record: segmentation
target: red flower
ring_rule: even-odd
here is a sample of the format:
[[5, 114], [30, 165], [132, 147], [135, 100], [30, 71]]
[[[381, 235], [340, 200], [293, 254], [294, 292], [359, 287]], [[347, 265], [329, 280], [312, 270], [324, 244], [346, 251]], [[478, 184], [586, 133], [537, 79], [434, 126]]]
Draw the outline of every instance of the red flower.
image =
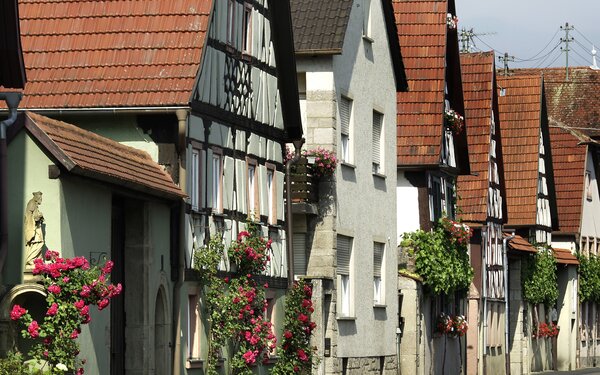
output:
[[298, 320], [303, 323], [308, 321], [308, 316], [302, 313], [301, 312], [298, 316]]
[[77, 373], [76, 371], [76, 375], [83, 375], [84, 373], [84, 369], [82, 368], [78, 368]]
[[91, 293], [91, 289], [88, 285], [84, 285], [82, 288], [81, 293], [80, 291], [80, 296], [86, 298], [84, 297], [89, 297]]
[[11, 319], [13, 320], [17, 320], [21, 318], [21, 316], [22, 316], [27, 313], [27, 310], [23, 308], [17, 304], [15, 304], [10, 314]]
[[102, 310], [109, 305], [109, 300], [107, 298], [103, 298], [98, 304], [98, 310]]
[[61, 288], [57, 285], [55, 284], [53, 284], [48, 287], [48, 292], [55, 294], [59, 294], [61, 292]]
[[49, 309], [47, 311], [46, 315], [48, 316], [52, 316], [56, 315], [58, 309], [58, 305], [55, 303], [53, 303]]
[[71, 339], [75, 339], [77, 338], [79, 333], [78, 332], [77, 330], [73, 330], [73, 331], [70, 336]]
[[28, 327], [28, 329], [27, 329], [32, 339], [33, 338], [37, 338], [39, 335], [39, 326], [37, 322], [38, 321], [33, 320]]
[[307, 362], [308, 360], [308, 358], [306, 354], [303, 349], [298, 349], [297, 351], [297, 355], [300, 360], [304, 362]]
[[242, 356], [247, 364], [251, 364], [255, 363], [256, 359], [256, 356], [254, 352], [250, 350], [247, 351], [247, 352], [242, 355]]
[[74, 306], [79, 310], [80, 310], [85, 306], [85, 302], [82, 300], [80, 300], [76, 302], [75, 301]]
[[286, 330], [284, 333], [284, 337], [287, 339], [291, 339], [293, 335], [291, 332]]

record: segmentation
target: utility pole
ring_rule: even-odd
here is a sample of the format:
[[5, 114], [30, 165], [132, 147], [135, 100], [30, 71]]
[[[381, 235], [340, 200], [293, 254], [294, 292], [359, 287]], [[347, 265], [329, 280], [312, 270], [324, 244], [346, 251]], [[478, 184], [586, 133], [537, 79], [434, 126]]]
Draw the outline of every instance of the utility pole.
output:
[[497, 32], [475, 33], [472, 27], [469, 31], [463, 27], [459, 32], [460, 52], [463, 53], [467, 53], [471, 52], [472, 47], [476, 47], [473, 38], [477, 36], [489, 35], [493, 35]]
[[565, 51], [566, 57], [566, 79], [568, 82], [569, 78], [568, 62], [569, 48], [569, 43], [573, 41], [574, 39], [573, 37], [569, 37], [569, 31], [573, 30], [574, 28], [573, 26], [569, 26], [568, 22], [566, 22], [564, 28], [562, 25], [560, 28], [565, 31], [565, 38], [560, 39], [561, 43], [565, 43], [565, 48], [561, 47], [561, 51]]
[[509, 56], [508, 53], [505, 52], [503, 56], [498, 56], [499, 62], [500, 60], [503, 64], [503, 75], [507, 76], [509, 75], [509, 71], [508, 62], [514, 62], [514, 56]]

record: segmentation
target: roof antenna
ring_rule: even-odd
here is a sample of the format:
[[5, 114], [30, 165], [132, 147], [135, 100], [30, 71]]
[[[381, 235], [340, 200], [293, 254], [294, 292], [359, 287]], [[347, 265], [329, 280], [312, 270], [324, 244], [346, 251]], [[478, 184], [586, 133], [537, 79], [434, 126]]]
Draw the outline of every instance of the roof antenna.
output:
[[591, 52], [592, 54], [592, 65], [589, 67], [593, 70], [600, 70], [600, 68], [597, 64], [596, 59], [597, 50], [596, 52], [595, 47], [593, 44]]

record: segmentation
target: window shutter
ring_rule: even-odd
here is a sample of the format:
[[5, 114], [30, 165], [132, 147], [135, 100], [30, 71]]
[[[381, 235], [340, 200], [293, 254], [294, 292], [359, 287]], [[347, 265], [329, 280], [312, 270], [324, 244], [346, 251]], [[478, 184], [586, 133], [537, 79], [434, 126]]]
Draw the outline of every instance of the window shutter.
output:
[[342, 134], [349, 135], [350, 129], [350, 122], [351, 104], [352, 106], [351, 100], [342, 96], [340, 102], [339, 106], [340, 116], [340, 125]]
[[381, 272], [382, 264], [384, 249], [384, 245], [385, 244], [376, 242], [375, 241], [373, 250], [374, 254], [374, 266], [373, 273], [374, 277], [381, 277]]
[[373, 164], [379, 165], [381, 160], [380, 146], [381, 140], [381, 131], [383, 118], [383, 114], [373, 111], [373, 129], [372, 152], [372, 158]]
[[299, 234], [293, 234], [293, 261], [294, 273], [297, 275], [306, 275], [307, 268], [306, 249], [306, 234], [303, 233]]
[[351, 254], [352, 238], [346, 236], [338, 235], [337, 240], [337, 274], [344, 275], [350, 275], [350, 260]]

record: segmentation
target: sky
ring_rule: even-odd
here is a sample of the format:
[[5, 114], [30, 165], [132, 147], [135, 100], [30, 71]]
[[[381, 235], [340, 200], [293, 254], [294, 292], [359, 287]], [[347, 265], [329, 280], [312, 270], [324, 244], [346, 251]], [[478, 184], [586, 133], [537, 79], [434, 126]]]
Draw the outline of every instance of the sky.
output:
[[[479, 35], [474, 38], [476, 50], [490, 51], [492, 48], [499, 54], [507, 53], [515, 58], [515, 62], [509, 62], [509, 68], [522, 68], [556, 66], [565, 66], [565, 53], [560, 50], [565, 44], [558, 45], [561, 38], [565, 38], [565, 31], [558, 29], [567, 22], [576, 29], [569, 31], [569, 38], [573, 37], [574, 41], [569, 44], [569, 66], [586, 66], [592, 64], [591, 43], [595, 44], [598, 51], [597, 60], [600, 66], [600, 0], [455, 0], [457, 15], [459, 19], [458, 29], [473, 29], [474, 34], [497, 33], [492, 35]], [[500, 69], [504, 65], [497, 60], [497, 65]]]

